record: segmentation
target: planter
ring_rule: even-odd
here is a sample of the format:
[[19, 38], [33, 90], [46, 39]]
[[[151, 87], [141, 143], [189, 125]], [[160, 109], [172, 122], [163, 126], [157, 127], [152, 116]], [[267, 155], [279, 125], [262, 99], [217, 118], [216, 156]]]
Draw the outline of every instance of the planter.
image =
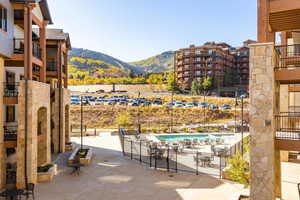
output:
[[80, 158], [80, 163], [86, 166], [88, 166], [90, 163], [92, 159], [92, 154], [93, 156], [92, 150], [93, 149], [89, 148], [88, 147], [86, 155], [84, 157]]
[[41, 167], [47, 170], [46, 171], [44, 170], [39, 172], [38, 170], [37, 174], [37, 179], [38, 183], [47, 182], [48, 182], [52, 181], [53, 177], [57, 174], [57, 165], [55, 164], [49, 164], [49, 168], [47, 165]]
[[[85, 148], [86, 151], [83, 156], [82, 154], [79, 159], [80, 163], [86, 166], [88, 166], [90, 163], [92, 158], [93, 152], [92, 154], [92, 149], [90, 148]], [[78, 156], [80, 149], [80, 147], [77, 147], [72, 153], [68, 160], [68, 164], [73, 164], [75, 161], [77, 156]]]
[[73, 143], [69, 142], [70, 143], [66, 143], [65, 146], [65, 150], [68, 151], [72, 151], [73, 149]]

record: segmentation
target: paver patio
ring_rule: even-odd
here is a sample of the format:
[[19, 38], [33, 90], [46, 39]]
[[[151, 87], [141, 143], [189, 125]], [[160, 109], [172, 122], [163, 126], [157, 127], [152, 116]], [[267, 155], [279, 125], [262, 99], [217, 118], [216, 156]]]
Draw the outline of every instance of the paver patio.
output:
[[[201, 175], [197, 176], [193, 174], [181, 173], [171, 173], [160, 171], [156, 171], [122, 156], [121, 149], [118, 137], [112, 136], [105, 136], [101, 137], [84, 137], [84, 143], [93, 148], [94, 154], [93, 161], [89, 167], [84, 167], [80, 176], [70, 175], [71, 169], [60, 163], [58, 174], [51, 183], [42, 183], [37, 185], [36, 191], [37, 199], [42, 200], [112, 200], [200, 200], [230, 200], [234, 194], [242, 190], [244, 186], [227, 181], [222, 180], [206, 175]], [[80, 138], [72, 138], [73, 142], [80, 143]], [[293, 199], [295, 199], [295, 191], [292, 192]], [[293, 172], [300, 174], [295, 168]], [[290, 188], [292, 183], [287, 183]]]

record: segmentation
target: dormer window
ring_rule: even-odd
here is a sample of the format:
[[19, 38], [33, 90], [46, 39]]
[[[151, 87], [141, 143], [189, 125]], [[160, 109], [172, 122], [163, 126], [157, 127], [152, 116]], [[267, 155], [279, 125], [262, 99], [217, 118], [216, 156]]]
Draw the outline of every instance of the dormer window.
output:
[[8, 25], [7, 20], [7, 9], [0, 5], [0, 30], [7, 32], [7, 23]]

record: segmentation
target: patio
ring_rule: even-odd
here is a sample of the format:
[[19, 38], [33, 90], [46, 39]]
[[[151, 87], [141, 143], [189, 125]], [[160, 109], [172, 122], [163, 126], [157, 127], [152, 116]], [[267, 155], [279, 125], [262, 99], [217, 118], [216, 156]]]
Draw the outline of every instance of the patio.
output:
[[[60, 161], [58, 158], [58, 174], [51, 183], [42, 183], [37, 185], [36, 192], [37, 199], [46, 200], [58, 199], [65, 200], [97, 200], [101, 199], [112, 200], [140, 199], [147, 200], [192, 200], [196, 199], [207, 200], [215, 199], [222, 200], [231, 200], [231, 197], [236, 193], [243, 191], [243, 186], [228, 181], [224, 181], [207, 175], [202, 175], [197, 176], [193, 174], [179, 173], [169, 173], [157, 170], [156, 171], [122, 156], [119, 138], [115, 136], [111, 136], [95, 137], [84, 137], [84, 143], [93, 148], [94, 156], [91, 165], [83, 168], [81, 174], [77, 176], [70, 175], [71, 169], [62, 162], [67, 156], [62, 155]], [[283, 186], [287, 188], [295, 188], [295, 191], [289, 192], [289, 198], [284, 199], [297, 199], [296, 187], [290, 185], [298, 180], [290, 180], [289, 176], [285, 176]], [[297, 177], [295, 173], [300, 175], [300, 171], [298, 165], [293, 165], [293, 177]], [[72, 138], [73, 142], [79, 143], [81, 138]], [[283, 173], [290, 173], [289, 170], [284, 170]]]

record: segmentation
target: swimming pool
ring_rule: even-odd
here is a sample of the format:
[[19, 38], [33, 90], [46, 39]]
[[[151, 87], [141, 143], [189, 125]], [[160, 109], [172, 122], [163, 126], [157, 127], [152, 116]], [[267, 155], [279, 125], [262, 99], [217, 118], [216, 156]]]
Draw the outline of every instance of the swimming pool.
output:
[[188, 139], [198, 139], [202, 140], [207, 139], [212, 139], [219, 138], [224, 137], [222, 138], [231, 137], [235, 135], [233, 134], [180, 134], [176, 135], [156, 135], [156, 136], [159, 140], [174, 141]]

